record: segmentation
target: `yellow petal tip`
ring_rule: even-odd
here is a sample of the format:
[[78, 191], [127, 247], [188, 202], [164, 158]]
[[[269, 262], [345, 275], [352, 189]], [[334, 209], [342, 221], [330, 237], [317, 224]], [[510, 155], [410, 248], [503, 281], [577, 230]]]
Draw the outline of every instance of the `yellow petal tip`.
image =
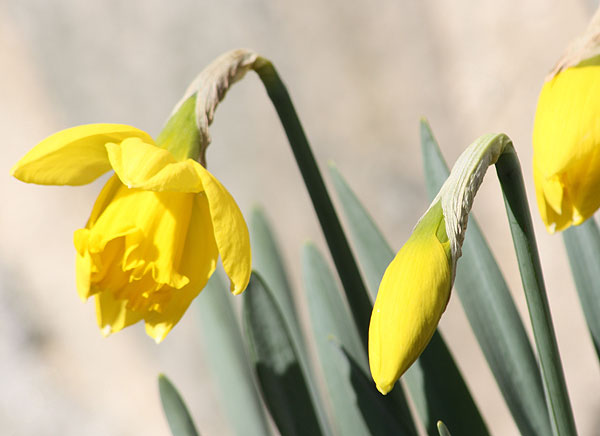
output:
[[230, 287], [230, 292], [234, 295], [238, 295], [242, 293], [246, 288], [247, 286], [244, 287], [238, 286], [234, 283], [232, 281]]
[[387, 395], [391, 390], [394, 384], [390, 385], [389, 384], [384, 386], [377, 384], [376, 383], [376, 387], [379, 392], [383, 395]]
[[101, 328], [101, 333], [104, 338], [108, 337], [112, 332], [112, 326], [108, 324], [105, 325], [105, 326]]
[[147, 335], [151, 337], [155, 342], [156, 344], [160, 344], [164, 340], [171, 329], [172, 325], [168, 325], [164, 323], [161, 323], [153, 325], [146, 322], [145, 326]]

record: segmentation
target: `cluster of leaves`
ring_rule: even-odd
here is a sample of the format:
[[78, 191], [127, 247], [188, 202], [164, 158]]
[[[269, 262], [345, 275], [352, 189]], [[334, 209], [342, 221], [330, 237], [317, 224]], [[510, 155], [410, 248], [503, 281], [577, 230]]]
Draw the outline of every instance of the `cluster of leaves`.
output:
[[[327, 262], [315, 245], [308, 243], [303, 247], [302, 268], [304, 291], [310, 316], [310, 327], [318, 356], [319, 368], [311, 368], [305, 338], [300, 327], [293, 295], [274, 236], [262, 211], [255, 210], [250, 221], [255, 272], [243, 297], [242, 319], [238, 320], [223, 282], [216, 274], [196, 303], [207, 341], [208, 356], [228, 419], [236, 434], [271, 434], [265, 413], [265, 405], [279, 432], [284, 435], [309, 434], [378, 435], [396, 434], [415, 435], [421, 427], [430, 435], [461, 434], [488, 435], [488, 429], [441, 334], [437, 331], [426, 350], [387, 397], [379, 395], [370, 378], [364, 341], [354, 322], [345, 296]], [[533, 350], [506, 283], [476, 222], [471, 217], [455, 282], [455, 288], [477, 339], [517, 426], [523, 435], [551, 434], [552, 419], [545, 405], [544, 389]], [[331, 164], [329, 172], [342, 207], [371, 299], [375, 298], [379, 282], [394, 253], [338, 170]], [[594, 297], [593, 278], [600, 274], [596, 263], [572, 261], [576, 281], [584, 306], [597, 349], [600, 330], [598, 322], [600, 310]], [[421, 122], [422, 149], [429, 193], [433, 198], [448, 175], [448, 168], [427, 123]], [[165, 412], [174, 436], [198, 434], [181, 398], [165, 377], [161, 376], [159, 383]], [[570, 259], [598, 259], [600, 235], [595, 222], [564, 232]]]

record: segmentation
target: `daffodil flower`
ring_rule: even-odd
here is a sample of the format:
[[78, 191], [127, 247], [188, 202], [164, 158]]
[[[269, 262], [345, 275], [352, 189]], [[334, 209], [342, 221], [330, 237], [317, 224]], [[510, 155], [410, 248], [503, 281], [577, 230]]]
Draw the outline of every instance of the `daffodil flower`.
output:
[[90, 124], [67, 129], [50, 136], [27, 153], [11, 170], [12, 175], [25, 182], [46, 185], [81, 185], [89, 183], [112, 169], [115, 173], [100, 192], [85, 228], [75, 231], [77, 291], [83, 301], [94, 295], [99, 328], [106, 336], [144, 319], [147, 334], [158, 342], [162, 341], [183, 315], [191, 302], [204, 287], [214, 271], [219, 257], [230, 280], [232, 294], [239, 294], [247, 287], [251, 272], [251, 254], [247, 226], [237, 204], [225, 188], [206, 168], [205, 152], [210, 142], [209, 128], [216, 108], [231, 85], [239, 80], [253, 67], [259, 55], [249, 50], [234, 50], [218, 58], [200, 73], [175, 108], [156, 141], [147, 133], [131, 126], [116, 124]]
[[185, 155], [199, 155], [199, 150], [190, 139], [199, 136], [195, 126], [186, 130], [181, 125], [193, 110], [196, 96], [188, 99], [167, 125], [161, 136], [161, 147], [145, 132], [130, 126], [115, 124], [90, 124], [63, 130], [42, 141], [22, 158], [12, 169], [11, 174], [24, 182], [48, 185], [81, 185], [89, 183], [112, 169], [115, 173], [107, 182], [97, 199], [85, 228], [75, 231], [77, 291], [83, 301], [94, 295], [98, 322], [104, 336], [115, 332], [144, 319], [147, 334], [159, 342], [163, 340], [206, 284], [215, 269], [219, 256], [231, 282], [231, 291], [237, 295], [247, 287], [251, 270], [251, 256], [247, 226], [235, 201], [218, 180], [203, 165]]
[[600, 206], [600, 42], [600, 16], [598, 12], [584, 36], [575, 43], [560, 62], [544, 84], [538, 100], [533, 133], [533, 170], [537, 201], [542, 219], [549, 232], [553, 233], [581, 223], [593, 215]]
[[474, 198], [489, 165], [494, 164], [506, 147], [512, 145], [506, 135], [484, 135], [468, 147], [457, 161], [450, 175], [429, 207], [415, 227], [410, 237], [387, 268], [382, 279], [372, 313], [369, 330], [369, 360], [372, 376], [379, 391], [385, 395], [392, 389], [395, 383], [420, 355], [429, 342], [447, 305], [455, 275], [457, 261], [460, 256], [469, 214]]

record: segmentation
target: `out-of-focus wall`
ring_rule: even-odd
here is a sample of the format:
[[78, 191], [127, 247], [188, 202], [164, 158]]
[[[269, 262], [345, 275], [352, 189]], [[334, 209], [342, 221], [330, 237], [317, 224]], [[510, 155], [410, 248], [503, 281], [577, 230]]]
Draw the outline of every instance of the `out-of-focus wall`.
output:
[[[251, 47], [274, 62], [287, 84], [321, 165], [332, 158], [368, 207], [395, 248], [399, 248], [428, 203], [424, 187], [418, 136], [418, 118], [427, 115], [449, 163], [474, 139], [485, 132], [504, 131], [514, 140], [523, 166], [534, 213], [530, 139], [536, 100], [543, 79], [570, 40], [583, 30], [592, 12], [591, 2], [523, 1], [328, 1], [280, 2], [259, 0], [179, 1], [140, 0], [89, 2], [70, 0], [4, 0], [0, 5], [0, 128], [2, 133], [0, 235], [0, 426], [11, 435], [50, 434], [75, 435], [165, 435], [168, 431], [159, 404], [155, 374], [165, 371], [181, 389], [203, 434], [228, 434], [204, 361], [194, 312], [188, 313], [163, 344], [156, 346], [137, 325], [108, 339], [102, 339], [95, 324], [93, 303], [81, 304], [75, 292], [72, 232], [84, 224], [102, 182], [79, 188], [41, 187], [23, 184], [7, 176], [10, 168], [27, 150], [52, 132], [78, 124], [100, 122], [129, 123], [155, 134], [193, 76], [221, 52], [238, 47]], [[216, 114], [208, 157], [209, 168], [223, 181], [247, 214], [255, 202], [263, 203], [285, 248], [286, 260], [298, 285], [299, 246], [308, 237], [323, 245], [316, 221], [281, 128], [259, 81], [251, 75], [230, 92]], [[581, 434], [591, 434], [600, 404], [598, 367], [572, 284], [560, 236], [547, 236], [536, 214], [534, 218], [565, 370]], [[518, 434], [463, 314], [458, 299], [452, 298], [441, 327], [491, 428], [499, 435]], [[509, 282], [527, 325], [528, 321], [498, 183], [493, 174], [485, 180], [474, 209]]]

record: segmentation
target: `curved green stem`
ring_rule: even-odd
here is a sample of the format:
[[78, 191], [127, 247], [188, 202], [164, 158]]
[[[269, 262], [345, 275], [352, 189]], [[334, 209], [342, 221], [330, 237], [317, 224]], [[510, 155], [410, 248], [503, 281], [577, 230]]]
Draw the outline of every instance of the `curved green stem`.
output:
[[545, 387], [547, 404], [550, 414], [555, 435], [570, 436], [577, 434], [552, 321], [535, 238], [520, 165], [514, 148], [510, 145], [504, 151], [496, 163], [496, 169], [502, 188], [511, 231], [518, 261], [540, 363], [543, 382]]
[[372, 307], [362, 278], [338, 218], [310, 147], [287, 90], [272, 63], [263, 58], [258, 58], [253, 68], [262, 81], [283, 125], [294, 155], [316, 212], [335, 265], [344, 288], [349, 305], [363, 343], [366, 350], [368, 341], [368, 330]]

